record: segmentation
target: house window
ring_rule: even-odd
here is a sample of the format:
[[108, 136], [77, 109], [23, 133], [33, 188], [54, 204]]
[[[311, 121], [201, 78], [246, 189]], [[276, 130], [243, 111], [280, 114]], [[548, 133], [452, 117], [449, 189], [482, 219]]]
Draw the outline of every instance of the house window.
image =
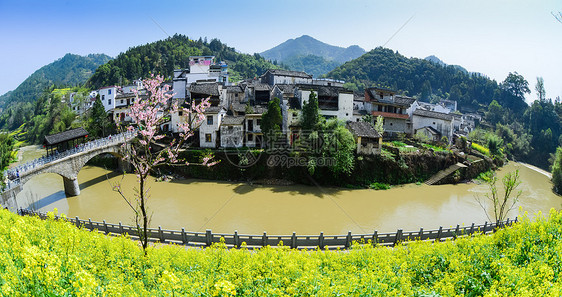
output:
[[179, 116], [183, 116], [183, 111], [179, 111], [178, 114]]
[[108, 105], [111, 105], [111, 99], [108, 99]]
[[252, 134], [248, 134], [248, 141], [253, 141], [254, 136], [253, 138], [254, 135]]
[[213, 125], [213, 116], [211, 115], [212, 116], [207, 116], [207, 125]]
[[257, 119], [256, 125], [260, 126], [261, 124], [261, 119]]
[[208, 143], [212, 142], [212, 135], [210, 134], [205, 134], [205, 141]]
[[112, 94], [111, 93], [111, 89], [108, 89], [108, 95]]
[[124, 102], [121, 98], [120, 103], [121, 104], [125, 103]]
[[102, 100], [106, 99], [105, 98], [105, 95], [102, 95]]

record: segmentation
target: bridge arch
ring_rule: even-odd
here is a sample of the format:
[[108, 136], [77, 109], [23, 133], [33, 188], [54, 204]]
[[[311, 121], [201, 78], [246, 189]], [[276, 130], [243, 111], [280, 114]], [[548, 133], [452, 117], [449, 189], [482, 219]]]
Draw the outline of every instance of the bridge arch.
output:
[[119, 161], [119, 168], [123, 170], [127, 169], [128, 164], [122, 161], [124, 151], [123, 144], [127, 145], [128, 141], [135, 137], [136, 131], [131, 131], [107, 137], [103, 139], [98, 139], [81, 145], [57, 155], [40, 158], [8, 170], [8, 188], [1, 192], [1, 205], [16, 205], [15, 200], [16, 195], [22, 191], [22, 186], [34, 176], [44, 173], [55, 173], [59, 175], [63, 178], [65, 193], [70, 196], [76, 196], [80, 194], [79, 184], [77, 178], [79, 172], [89, 160], [96, 156], [107, 153], [117, 157]]

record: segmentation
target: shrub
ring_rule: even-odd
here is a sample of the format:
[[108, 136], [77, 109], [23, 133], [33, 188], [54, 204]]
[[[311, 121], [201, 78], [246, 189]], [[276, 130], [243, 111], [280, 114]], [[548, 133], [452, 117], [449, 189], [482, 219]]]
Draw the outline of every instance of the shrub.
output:
[[369, 187], [370, 189], [379, 190], [386, 190], [391, 188], [392, 187], [388, 184], [376, 182], [372, 183], [371, 183]]
[[489, 149], [483, 146], [476, 143], [472, 142], [471, 146], [472, 148], [473, 149], [487, 156], [490, 156], [490, 152]]

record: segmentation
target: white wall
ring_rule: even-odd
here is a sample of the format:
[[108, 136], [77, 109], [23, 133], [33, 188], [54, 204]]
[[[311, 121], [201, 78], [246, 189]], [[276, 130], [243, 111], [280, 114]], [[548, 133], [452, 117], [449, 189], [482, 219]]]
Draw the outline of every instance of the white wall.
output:
[[440, 132], [443, 136], [447, 136], [449, 142], [452, 141], [453, 131], [453, 122], [441, 119], [434, 118], [430, 118], [417, 115], [414, 114], [412, 117], [412, 125], [413, 131], [424, 127], [429, 126], [435, 129]]
[[115, 101], [116, 91], [117, 91], [116, 87], [106, 87], [108, 88], [103, 88], [99, 90], [98, 91], [101, 100], [106, 112], [114, 108], [115, 106]]
[[[199, 128], [200, 147], [215, 148], [217, 143], [217, 138], [220, 125], [222, 119], [226, 113], [226, 111], [222, 110], [218, 113], [212, 113], [214, 114], [209, 113], [205, 114], [205, 119]], [[211, 142], [206, 142], [206, 134], [211, 134]], [[213, 120], [211, 125], [208, 124], [207, 117], [212, 117]]]

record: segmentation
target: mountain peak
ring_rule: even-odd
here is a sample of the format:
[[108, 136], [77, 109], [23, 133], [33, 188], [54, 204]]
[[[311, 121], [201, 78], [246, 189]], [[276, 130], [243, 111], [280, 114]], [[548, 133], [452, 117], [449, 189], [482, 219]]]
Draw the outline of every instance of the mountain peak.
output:
[[365, 53], [365, 50], [356, 45], [353, 45], [346, 48], [327, 44], [308, 35], [303, 35], [294, 39], [289, 39], [273, 48], [259, 54], [269, 60], [274, 60], [282, 62], [295, 57], [312, 55], [321, 57], [329, 61], [334, 61], [339, 63], [343, 63], [358, 57]]

